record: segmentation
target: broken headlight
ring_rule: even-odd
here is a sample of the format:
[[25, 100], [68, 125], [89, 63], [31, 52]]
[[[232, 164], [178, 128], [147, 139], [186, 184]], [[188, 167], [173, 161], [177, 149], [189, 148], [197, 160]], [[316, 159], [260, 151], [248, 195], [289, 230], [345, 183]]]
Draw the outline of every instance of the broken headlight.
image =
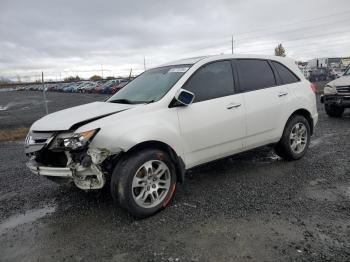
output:
[[87, 146], [92, 140], [99, 130], [100, 129], [93, 129], [95, 130], [91, 130], [79, 133], [75, 133], [72, 137], [64, 138], [63, 139], [62, 143], [64, 147], [70, 149], [75, 150], [83, 148]]

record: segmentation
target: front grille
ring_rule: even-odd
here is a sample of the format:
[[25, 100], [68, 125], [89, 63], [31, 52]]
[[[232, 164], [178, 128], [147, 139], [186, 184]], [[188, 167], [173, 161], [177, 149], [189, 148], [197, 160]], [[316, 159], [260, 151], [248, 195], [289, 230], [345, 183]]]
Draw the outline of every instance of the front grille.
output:
[[45, 166], [56, 167], [66, 167], [68, 160], [66, 154], [63, 152], [54, 152], [44, 148], [44, 149], [39, 151], [35, 153], [35, 161]]
[[338, 94], [350, 94], [350, 86], [340, 86], [336, 87], [337, 91]]

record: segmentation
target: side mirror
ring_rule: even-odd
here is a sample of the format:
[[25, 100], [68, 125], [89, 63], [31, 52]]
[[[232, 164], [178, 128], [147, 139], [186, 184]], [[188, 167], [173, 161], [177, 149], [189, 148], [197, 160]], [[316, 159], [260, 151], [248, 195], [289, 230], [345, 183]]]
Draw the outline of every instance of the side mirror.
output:
[[183, 105], [187, 106], [191, 104], [193, 101], [195, 97], [194, 93], [191, 92], [184, 89], [180, 89], [175, 96], [175, 99]]

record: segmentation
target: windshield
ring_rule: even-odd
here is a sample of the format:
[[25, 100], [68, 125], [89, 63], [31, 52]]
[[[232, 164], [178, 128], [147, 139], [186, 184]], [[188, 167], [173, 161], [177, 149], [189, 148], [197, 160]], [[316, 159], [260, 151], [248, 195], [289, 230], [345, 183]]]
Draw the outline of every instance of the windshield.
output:
[[151, 69], [146, 71], [132, 81], [126, 85], [119, 91], [106, 101], [108, 102], [121, 103], [132, 104], [145, 103], [149, 103], [157, 101], [161, 99], [172, 87], [190, 67], [192, 65], [177, 65], [173, 66], [168, 66]]
[[350, 66], [349, 66], [343, 75], [350, 75]]

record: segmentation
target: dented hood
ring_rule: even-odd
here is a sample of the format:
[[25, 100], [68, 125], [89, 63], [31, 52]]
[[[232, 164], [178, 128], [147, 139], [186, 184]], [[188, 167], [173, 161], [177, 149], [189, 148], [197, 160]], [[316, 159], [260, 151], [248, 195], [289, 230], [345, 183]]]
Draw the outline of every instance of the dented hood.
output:
[[83, 125], [101, 118], [108, 116], [112, 114], [118, 113], [134, 107], [136, 105], [125, 104], [121, 104], [105, 102], [94, 102], [87, 104], [78, 106], [55, 112], [46, 116], [45, 116], [38, 120], [32, 125], [31, 130], [36, 131], [53, 131], [74, 130]]

